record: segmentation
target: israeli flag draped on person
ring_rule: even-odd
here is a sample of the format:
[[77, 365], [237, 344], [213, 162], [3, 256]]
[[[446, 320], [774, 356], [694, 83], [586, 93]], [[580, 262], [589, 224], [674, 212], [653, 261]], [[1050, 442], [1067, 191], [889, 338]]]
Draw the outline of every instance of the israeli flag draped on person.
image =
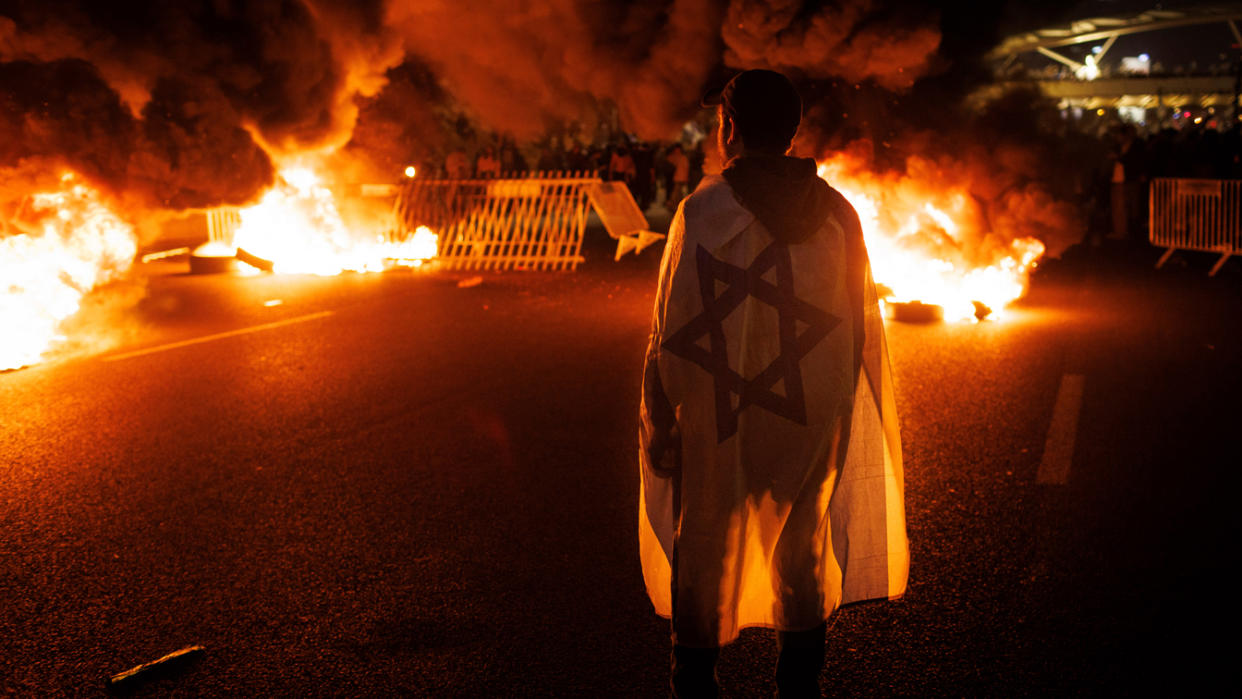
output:
[[675, 644], [711, 648], [733, 641], [742, 627], [762, 626], [791, 631], [814, 628], [842, 604], [904, 594], [908, 571], [901, 446], [883, 324], [857, 215], [841, 195], [814, 175], [815, 161], [778, 157], [736, 159], [721, 176], [707, 177], [674, 215], [662, 262], [644, 373], [640, 436], [640, 553], [646, 588], [658, 614], [672, 618]]

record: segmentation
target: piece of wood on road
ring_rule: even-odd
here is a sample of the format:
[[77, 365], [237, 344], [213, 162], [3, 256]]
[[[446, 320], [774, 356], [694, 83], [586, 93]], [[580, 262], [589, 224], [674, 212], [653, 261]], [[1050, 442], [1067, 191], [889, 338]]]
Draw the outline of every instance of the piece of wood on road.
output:
[[179, 649], [148, 663], [144, 663], [110, 677], [108, 681], [108, 688], [115, 690], [122, 690], [147, 680], [165, 676], [183, 669], [206, 651], [202, 645], [194, 645]]

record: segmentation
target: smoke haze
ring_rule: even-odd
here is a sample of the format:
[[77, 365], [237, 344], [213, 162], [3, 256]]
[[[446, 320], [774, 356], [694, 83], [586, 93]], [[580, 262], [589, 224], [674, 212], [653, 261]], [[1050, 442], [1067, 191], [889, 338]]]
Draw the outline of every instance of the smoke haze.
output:
[[82, 173], [102, 188], [143, 206], [179, 209], [248, 201], [272, 181], [272, 154], [344, 144], [349, 138], [356, 115], [353, 96], [371, 94], [382, 87], [384, 70], [402, 59], [398, 41], [385, 40], [379, 5], [288, 0], [171, 3], [150, 0], [122, 3], [20, 1], [5, 3], [0, 11], [0, 89], [7, 95], [0, 109], [0, 132], [7, 143], [0, 155], [8, 167], [27, 160], [53, 161]]
[[[291, 153], [335, 150], [354, 138], [360, 107], [381, 100], [392, 70], [411, 62], [432, 72], [434, 86], [391, 96], [383, 109], [431, 131], [438, 124], [431, 114], [450, 105], [487, 129], [527, 139], [566, 122], [592, 123], [614, 105], [625, 128], [647, 138], [668, 138], [695, 110], [704, 85], [729, 69], [773, 67], [806, 77], [872, 81], [886, 88], [905, 89], [929, 68], [940, 38], [935, 15], [864, 0], [830, 3], [779, 0], [649, 0], [615, 4], [584, 0], [370, 0], [204, 0], [176, 3], [148, 0], [121, 3], [8, 0], [0, 4], [0, 138], [0, 166], [52, 162], [79, 172], [110, 193], [143, 207], [181, 209], [248, 202], [273, 181], [274, 162]], [[375, 134], [360, 134], [359, 143], [376, 142]]]

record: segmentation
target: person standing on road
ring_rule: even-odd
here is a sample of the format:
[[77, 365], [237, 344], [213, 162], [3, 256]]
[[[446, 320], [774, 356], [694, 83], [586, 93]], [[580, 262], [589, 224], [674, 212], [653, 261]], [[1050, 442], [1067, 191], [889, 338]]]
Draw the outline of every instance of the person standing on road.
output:
[[609, 162], [608, 173], [610, 181], [623, 181], [627, 186], [631, 186], [636, 174], [636, 167], [628, 147], [624, 144], [620, 144], [613, 150]]
[[669, 211], [674, 211], [681, 200], [686, 194], [689, 177], [690, 163], [689, 159], [684, 152], [680, 143], [673, 145], [666, 158], [672, 169], [668, 191], [666, 198], [665, 206]]
[[781, 697], [819, 696], [818, 678], [824, 662], [826, 621], [840, 604], [904, 594], [908, 570], [901, 448], [883, 325], [857, 214], [843, 196], [817, 176], [815, 161], [786, 156], [801, 119], [801, 98], [787, 78], [770, 70], [739, 73], [710, 103], [718, 105], [718, 145], [726, 166], [721, 176], [707, 177], [677, 209], [665, 248], [645, 363], [640, 421], [640, 553], [646, 589], [658, 614], [672, 619], [672, 696], [717, 696], [715, 665], [719, 647], [734, 640], [742, 627], [761, 626], [778, 630], [777, 687]]
[[499, 177], [501, 173], [500, 162], [497, 158], [494, 149], [490, 146], [486, 146], [476, 160], [475, 169], [475, 177], [482, 179]]
[[641, 211], [646, 212], [652, 203], [653, 195], [653, 186], [654, 152], [650, 143], [640, 141], [636, 143], [633, 152], [633, 158], [635, 166], [635, 176], [633, 190]]
[[461, 148], [456, 148], [447, 156], [445, 164], [446, 174], [448, 179], [465, 179], [469, 177], [470, 169], [469, 162], [465, 153]]

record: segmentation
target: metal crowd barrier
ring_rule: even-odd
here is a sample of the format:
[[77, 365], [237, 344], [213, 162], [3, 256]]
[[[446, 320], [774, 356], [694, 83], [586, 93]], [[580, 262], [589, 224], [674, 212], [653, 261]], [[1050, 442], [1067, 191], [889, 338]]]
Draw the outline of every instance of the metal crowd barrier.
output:
[[605, 182], [585, 172], [557, 172], [516, 173], [496, 179], [446, 179], [412, 178], [404, 183], [393, 206], [398, 235], [425, 224], [439, 235], [438, 263], [447, 268], [484, 269], [572, 270], [583, 261], [581, 249], [589, 207], [593, 207], [611, 236], [618, 241], [617, 258], [629, 250], [639, 251], [664, 237], [647, 230], [648, 222], [623, 183]]
[[1218, 253], [1222, 255], [1209, 272], [1213, 277], [1232, 255], [1242, 254], [1242, 180], [1158, 178], [1152, 180], [1149, 193], [1149, 240], [1153, 245], [1168, 248], [1156, 264], [1160, 268], [1176, 250], [1193, 250]]
[[583, 260], [580, 253], [589, 205], [586, 188], [599, 181], [583, 173], [532, 173], [528, 176], [475, 180], [412, 178], [403, 185], [394, 204], [394, 216], [399, 230], [412, 231], [421, 225], [429, 226], [439, 237], [438, 263], [443, 267], [463, 269], [505, 269], [572, 270]]
[[209, 241], [232, 245], [234, 233], [240, 226], [240, 217], [239, 210], [234, 207], [220, 207], [206, 211]]

